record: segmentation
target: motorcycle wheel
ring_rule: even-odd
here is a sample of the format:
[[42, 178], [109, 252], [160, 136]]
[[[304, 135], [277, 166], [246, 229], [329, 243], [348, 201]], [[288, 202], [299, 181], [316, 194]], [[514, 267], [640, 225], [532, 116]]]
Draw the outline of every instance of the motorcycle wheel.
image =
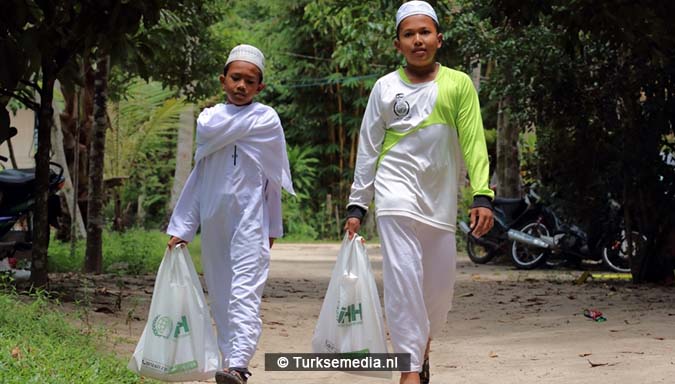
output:
[[468, 255], [472, 262], [479, 264], [485, 264], [491, 261], [497, 254], [498, 248], [495, 243], [495, 246], [486, 245], [485, 243], [481, 244], [475, 237], [468, 233], [467, 238], [467, 251]]
[[[511, 248], [511, 252], [512, 260], [517, 268], [522, 269], [530, 270], [538, 267], [546, 262], [549, 255], [547, 250], [521, 243], [516, 241], [512, 241]], [[545, 236], [549, 236], [549, 231], [545, 224], [538, 221], [525, 224], [520, 230], [525, 233], [535, 237]]]
[[632, 232], [633, 248], [630, 256], [628, 252], [629, 246], [629, 240], [626, 235], [627, 234], [625, 230], [621, 230], [621, 232], [616, 235], [614, 239], [610, 240], [602, 249], [603, 261], [608, 268], [616, 272], [627, 273], [631, 271], [630, 264], [630, 259], [635, 256], [640, 248], [646, 240], [646, 238], [635, 231]]

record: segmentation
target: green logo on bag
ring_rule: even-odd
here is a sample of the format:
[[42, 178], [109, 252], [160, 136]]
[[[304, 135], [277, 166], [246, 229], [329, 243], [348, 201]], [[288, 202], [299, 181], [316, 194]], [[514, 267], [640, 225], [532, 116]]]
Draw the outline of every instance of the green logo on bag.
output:
[[337, 321], [339, 325], [343, 326], [347, 326], [363, 323], [362, 303], [352, 304], [345, 306], [340, 307], [337, 313]]
[[169, 369], [169, 374], [173, 374], [186, 372], [194, 369], [198, 368], [198, 362], [195, 360], [191, 361], [189, 361], [184, 363], [175, 365]]
[[183, 315], [181, 318], [181, 321], [176, 324], [176, 327], [174, 333], [174, 338], [178, 338], [180, 335], [182, 330], [184, 336], [188, 335], [190, 331], [188, 323], [186, 316]]
[[158, 315], [153, 319], [152, 326], [152, 330], [154, 335], [158, 337], [162, 337], [168, 339], [173, 329], [173, 321], [167, 316]]
[[177, 322], [174, 329], [174, 322], [170, 317], [161, 315], [157, 315], [153, 320], [152, 325], [152, 330], [154, 335], [158, 337], [162, 337], [168, 339], [173, 331], [173, 338], [177, 338], [182, 335], [183, 336], [189, 335], [190, 329], [187, 319], [185, 315], [182, 316], [179, 322]]

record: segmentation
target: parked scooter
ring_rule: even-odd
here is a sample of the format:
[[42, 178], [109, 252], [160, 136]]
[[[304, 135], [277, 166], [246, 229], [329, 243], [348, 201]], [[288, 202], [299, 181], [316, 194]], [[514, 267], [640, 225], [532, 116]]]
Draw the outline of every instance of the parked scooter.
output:
[[467, 236], [467, 249], [470, 259], [477, 264], [485, 264], [501, 254], [507, 253], [511, 244], [509, 232], [529, 228], [535, 223], [541, 222], [544, 212], [543, 207], [540, 203], [540, 198], [531, 187], [523, 198], [495, 198], [493, 202], [494, 208], [494, 226], [489, 232], [480, 238], [473, 237], [468, 222], [459, 222], [459, 227]]
[[511, 256], [516, 267], [523, 269], [533, 269], [546, 263], [555, 264], [562, 262], [579, 264], [583, 261], [603, 262], [609, 269], [618, 272], [630, 272], [630, 256], [637, 254], [646, 239], [634, 230], [629, 237], [623, 223], [623, 211], [620, 204], [610, 198], [606, 215], [601, 215], [601, 221], [591, 226], [589, 233], [583, 230], [579, 226], [566, 224], [550, 209], [544, 208], [545, 213], [541, 220], [530, 223], [517, 231], [511, 231], [508, 235], [511, 240]]
[[[28, 169], [5, 169], [0, 172], [0, 260], [11, 256], [18, 250], [28, 250], [32, 248], [33, 212], [36, 200], [36, 191], [35, 168]], [[61, 213], [61, 202], [57, 192], [64, 187], [64, 170], [62, 166], [54, 162], [50, 162], [48, 210], [48, 221], [53, 227], [58, 227], [58, 219]], [[4, 239], [16, 224], [25, 221], [25, 240]], [[7, 162], [7, 158], [0, 156], [0, 161]]]

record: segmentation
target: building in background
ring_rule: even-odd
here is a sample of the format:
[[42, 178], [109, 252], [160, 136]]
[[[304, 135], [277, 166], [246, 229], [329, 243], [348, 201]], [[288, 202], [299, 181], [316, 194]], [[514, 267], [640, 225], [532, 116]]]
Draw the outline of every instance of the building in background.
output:
[[[11, 142], [18, 168], [35, 168], [34, 156], [35, 152], [34, 146], [35, 122], [35, 113], [29, 109], [20, 109], [15, 114], [10, 111], [10, 125], [18, 129], [17, 135], [11, 138]], [[9, 146], [7, 142], [0, 143], [0, 155], [9, 158]], [[11, 160], [1, 164], [5, 168], [12, 168]]]

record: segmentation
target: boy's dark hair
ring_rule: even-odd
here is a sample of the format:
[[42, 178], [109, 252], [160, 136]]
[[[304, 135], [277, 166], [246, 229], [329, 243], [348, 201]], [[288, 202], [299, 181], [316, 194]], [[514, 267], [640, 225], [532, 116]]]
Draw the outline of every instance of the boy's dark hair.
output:
[[[229, 67], [231, 63], [228, 63], [228, 64], [224, 66], [223, 72], [223, 76], [227, 76], [227, 74]], [[259, 83], [262, 83], [263, 81], [263, 76], [262, 72], [258, 67], [259, 77]]]
[[[437, 33], [440, 33], [440, 29], [439, 25], [436, 21], [432, 19], [433, 22]], [[400, 23], [397, 27], [395, 39], [399, 39], [400, 29], [401, 25]]]

